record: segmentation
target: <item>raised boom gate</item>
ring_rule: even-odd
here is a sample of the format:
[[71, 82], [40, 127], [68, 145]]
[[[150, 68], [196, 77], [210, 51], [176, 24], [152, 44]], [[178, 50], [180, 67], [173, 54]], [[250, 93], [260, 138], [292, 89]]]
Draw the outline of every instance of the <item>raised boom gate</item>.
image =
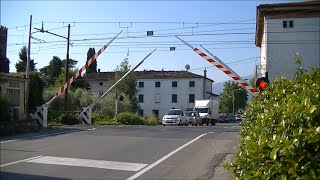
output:
[[85, 65], [76, 72], [59, 90], [52, 99], [47, 102], [39, 107], [37, 107], [37, 109], [35, 113], [35, 116], [36, 118], [43, 127], [47, 127], [47, 120], [48, 108], [52, 101], [62, 94], [75, 80], [78, 76], [80, 76], [82, 72], [88, 68], [96, 59], [116, 38], [120, 35], [122, 31], [121, 31], [114, 37], [105, 45], [93, 56], [87, 61], [86, 61]]
[[91, 115], [93, 107], [97, 104], [97, 102], [106, 96], [116, 85], [120, 82], [129, 74], [141, 65], [156, 49], [155, 49], [151, 52], [145, 57], [137, 64], [123, 76], [115, 83], [102, 95], [93, 103], [90, 105], [86, 107], [83, 107], [83, 111], [80, 113], [80, 117], [82, 118], [84, 124], [91, 124]]
[[193, 47], [189, 44], [183, 40], [176, 36], [176, 38], [177, 38], [192, 49], [195, 52], [200, 56], [216, 67], [222, 71], [230, 77], [237, 82], [243, 87], [250, 93], [254, 95], [258, 94], [257, 93], [257, 90], [255, 89], [246, 82], [243, 80], [242, 80], [240, 76], [229, 67], [225, 64], [217, 57], [210, 53], [208, 50], [201, 46], [206, 52], [212, 56], [212, 58], [208, 56], [204, 53], [198, 49]]

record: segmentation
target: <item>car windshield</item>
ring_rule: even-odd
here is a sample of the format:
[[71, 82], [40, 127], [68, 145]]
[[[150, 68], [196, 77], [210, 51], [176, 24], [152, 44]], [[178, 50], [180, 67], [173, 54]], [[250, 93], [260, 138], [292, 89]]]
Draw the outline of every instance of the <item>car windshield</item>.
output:
[[198, 112], [199, 113], [207, 113], [208, 112], [208, 108], [195, 108], [194, 110]]
[[189, 111], [185, 113], [187, 114], [185, 115], [190, 116], [196, 116], [195, 112], [196, 113], [197, 112], [191, 111]]
[[166, 114], [169, 115], [180, 115], [181, 114], [181, 110], [171, 110]]

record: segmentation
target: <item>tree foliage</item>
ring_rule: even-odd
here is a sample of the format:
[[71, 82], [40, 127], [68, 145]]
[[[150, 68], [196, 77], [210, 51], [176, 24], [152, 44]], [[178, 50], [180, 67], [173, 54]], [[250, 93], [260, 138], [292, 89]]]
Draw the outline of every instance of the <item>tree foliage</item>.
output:
[[55, 56], [54, 55], [51, 61], [50, 59], [49, 65], [44, 67], [40, 69], [40, 72], [43, 78], [47, 83], [47, 84], [52, 85], [61, 73], [61, 72], [63, 69], [64, 65], [62, 61], [59, 57]]
[[9, 68], [10, 60], [2, 54], [0, 54], [0, 72], [9, 73], [10, 68], [9, 70]]
[[[137, 90], [136, 87], [136, 81], [132, 74], [130, 74], [118, 84], [115, 89], [115, 92], [122, 93], [129, 97], [130, 105], [131, 106], [129, 111], [135, 113], [138, 109], [138, 103], [137, 99], [135, 95]], [[129, 63], [128, 58], [125, 58], [121, 63], [115, 70], [115, 82], [118, 80], [130, 70], [130, 66]]]
[[[87, 74], [97, 72], [97, 59], [87, 68], [86, 72]], [[94, 48], [89, 48], [88, 52], [87, 53], [87, 60], [89, 60], [92, 56], [96, 55], [94, 54], [96, 53]]]
[[[40, 75], [39, 73], [34, 71], [29, 74], [29, 94], [28, 103], [29, 111], [33, 112], [35, 111], [37, 106], [39, 106], [44, 103], [43, 98], [43, 94], [45, 83], [40, 77]], [[25, 73], [23, 72], [18, 72], [13, 76], [23, 78], [25, 77]]]
[[248, 98], [248, 96], [247, 92], [243, 87], [232, 81], [232, 82], [229, 81], [224, 84], [224, 89], [220, 96], [220, 112], [223, 113], [229, 113], [233, 114], [232, 109], [233, 111], [233, 92], [234, 94], [234, 109], [236, 113], [239, 109], [244, 109], [246, 106]]
[[320, 175], [320, 111], [320, 68], [312, 70], [310, 74], [305, 74], [300, 65], [293, 80], [289, 80], [283, 77], [275, 79], [272, 83], [249, 104], [246, 110], [246, 120], [243, 124], [243, 128], [240, 133], [240, 145], [239, 150], [235, 156], [235, 162], [228, 165], [232, 172], [234, 177], [238, 179], [319, 179]]
[[[24, 46], [20, 49], [19, 56], [19, 60], [15, 65], [17, 72], [24, 72], [26, 71], [27, 57], [27, 48], [28, 47]], [[29, 65], [30, 71], [34, 71], [35, 69], [35, 65], [34, 60], [31, 60], [30, 58], [30, 67]]]

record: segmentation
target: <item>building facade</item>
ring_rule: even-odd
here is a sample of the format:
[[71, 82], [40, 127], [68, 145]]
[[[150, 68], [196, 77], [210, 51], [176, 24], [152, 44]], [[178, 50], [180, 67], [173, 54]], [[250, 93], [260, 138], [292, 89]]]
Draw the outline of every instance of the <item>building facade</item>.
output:
[[[137, 113], [142, 116], [149, 116], [154, 115], [160, 118], [165, 115], [169, 109], [173, 108], [192, 109], [194, 106], [194, 101], [200, 99], [217, 98], [212, 92], [212, 84], [214, 81], [204, 76], [185, 71], [138, 71], [133, 73], [137, 83], [137, 91], [136, 96], [140, 106], [140, 109]], [[101, 96], [112, 84], [108, 83], [110, 80], [114, 78], [114, 72], [98, 72], [88, 74], [88, 78], [93, 94]]]
[[272, 4], [262, 4], [257, 7], [256, 38], [255, 42], [256, 46], [260, 47], [260, 52], [261, 76], [265, 77], [267, 72], [270, 81], [279, 76], [284, 76], [290, 79], [292, 79], [297, 68], [295, 61], [296, 55], [297, 55], [301, 58], [303, 67], [307, 70], [309, 70], [313, 67], [320, 67], [320, 55], [319, 51], [320, 47], [320, 1], [306, 1], [304, 2]]
[[9, 103], [10, 107], [9, 108], [11, 120], [21, 120], [25, 118], [26, 117], [25, 108], [24, 95], [25, 97], [25, 83], [27, 80], [23, 78], [14, 77], [12, 74], [4, 73], [0, 73], [0, 94], [8, 93], [7, 94], [9, 99]]

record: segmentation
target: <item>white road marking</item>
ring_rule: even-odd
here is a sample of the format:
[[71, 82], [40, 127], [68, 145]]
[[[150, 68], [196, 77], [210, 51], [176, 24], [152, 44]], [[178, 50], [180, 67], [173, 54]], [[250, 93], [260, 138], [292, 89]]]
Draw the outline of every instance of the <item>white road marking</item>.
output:
[[205, 134], [203, 134], [197, 137], [190, 141], [178, 148], [171, 152], [155, 162], [146, 167], [132, 176], [127, 179], [128, 180], [133, 180], [137, 178], [146, 172], [162, 162], [167, 159], [171, 156], [173, 155], [187, 146], [199, 139], [207, 134], [206, 132]]
[[89, 129], [86, 130], [90, 131], [97, 130], [95, 129], [97, 128], [93, 128]]
[[35, 157], [29, 158], [17, 161], [5, 164], [1, 165], [0, 166], [1, 167], [10, 166], [8, 165], [17, 164], [18, 163], [27, 161], [39, 158], [44, 157], [42, 156], [37, 156]]
[[86, 167], [98, 168], [107, 169], [118, 170], [129, 171], [138, 171], [148, 165], [149, 164], [133, 163], [123, 162], [109, 161], [99, 160], [85, 159], [71, 158], [57, 157], [49, 156], [45, 156], [40, 158], [32, 160], [27, 161], [27, 162], [44, 164], [57, 165], [73, 166]]
[[55, 133], [47, 134], [36, 136], [27, 137], [16, 139], [9, 140], [5, 141], [0, 141], [0, 144], [2, 144], [16, 141], [21, 140], [27, 139], [31, 139], [35, 138], [44, 137], [48, 136], [55, 135], [63, 134], [77, 131], [81, 131], [79, 130], [69, 130], [71, 131], [67, 131]]
[[213, 132], [207, 132], [210, 134], [215, 133]]

